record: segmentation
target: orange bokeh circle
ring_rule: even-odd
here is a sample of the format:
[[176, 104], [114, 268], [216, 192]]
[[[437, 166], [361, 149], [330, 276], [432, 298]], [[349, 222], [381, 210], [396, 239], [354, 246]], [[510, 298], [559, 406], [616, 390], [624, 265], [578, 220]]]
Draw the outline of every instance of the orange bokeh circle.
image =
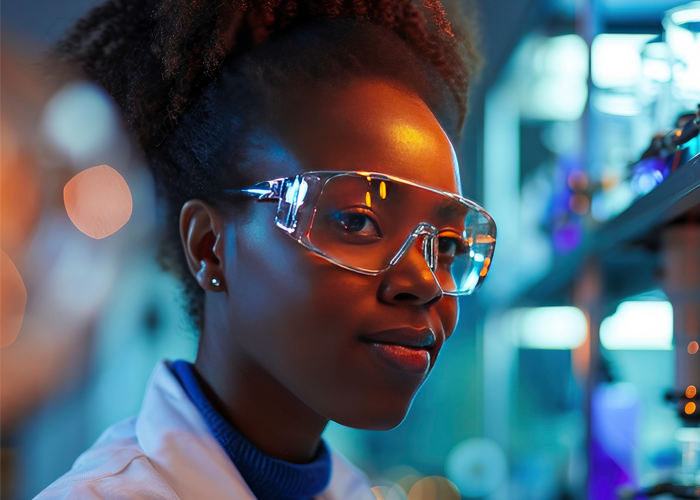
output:
[[414, 484], [408, 495], [408, 500], [460, 500], [461, 496], [456, 486], [449, 479], [439, 476], [429, 476], [421, 479]]
[[0, 250], [0, 309], [1, 313], [0, 318], [0, 347], [4, 347], [13, 343], [16, 339], [20, 330], [24, 317], [27, 300], [27, 292], [22, 277], [12, 261], [4, 251]]
[[129, 220], [132, 210], [132, 196], [126, 181], [117, 171], [106, 165], [102, 165], [87, 169], [74, 176], [64, 187], [64, 202], [69, 218], [80, 231], [93, 238], [98, 239], [105, 238], [118, 230]]
[[689, 415], [694, 413], [696, 409], [696, 404], [692, 402], [690, 402], [686, 404], [685, 409], [685, 413]]

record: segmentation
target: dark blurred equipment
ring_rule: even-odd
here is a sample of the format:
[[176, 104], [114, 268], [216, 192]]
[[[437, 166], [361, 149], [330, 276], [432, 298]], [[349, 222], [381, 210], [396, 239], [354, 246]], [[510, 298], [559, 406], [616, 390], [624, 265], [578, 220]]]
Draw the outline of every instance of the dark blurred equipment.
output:
[[650, 146], [642, 155], [641, 160], [654, 157], [660, 157], [665, 158], [675, 154], [671, 172], [675, 171], [680, 162], [680, 147], [698, 136], [700, 132], [700, 103], [695, 114], [690, 113], [680, 116], [676, 123], [676, 128], [665, 134], [659, 134], [654, 137]]
[[666, 494], [670, 494], [677, 498], [692, 499], [700, 499], [700, 487], [675, 485], [669, 483], [664, 483], [650, 488], [646, 488], [636, 491], [629, 490], [621, 491], [619, 494], [619, 498], [625, 500], [629, 500], [648, 497], [652, 497]]

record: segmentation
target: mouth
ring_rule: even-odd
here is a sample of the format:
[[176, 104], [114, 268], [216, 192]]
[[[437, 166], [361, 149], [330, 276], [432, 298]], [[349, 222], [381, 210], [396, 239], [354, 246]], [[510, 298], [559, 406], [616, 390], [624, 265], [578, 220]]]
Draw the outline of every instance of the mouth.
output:
[[431, 354], [434, 355], [434, 349], [436, 345], [436, 334], [430, 329], [398, 328], [378, 332], [366, 335], [360, 337], [360, 341], [368, 345], [373, 354], [386, 365], [393, 369], [416, 374], [426, 374], [431, 364]]

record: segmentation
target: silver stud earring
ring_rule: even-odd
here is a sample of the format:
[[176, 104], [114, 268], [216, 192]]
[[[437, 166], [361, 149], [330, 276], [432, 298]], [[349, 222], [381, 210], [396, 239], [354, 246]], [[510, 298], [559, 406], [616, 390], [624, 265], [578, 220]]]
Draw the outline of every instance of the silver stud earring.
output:
[[218, 279], [216, 278], [212, 278], [211, 281], [212, 285], [217, 286], [217, 287], [220, 286], [220, 283]]

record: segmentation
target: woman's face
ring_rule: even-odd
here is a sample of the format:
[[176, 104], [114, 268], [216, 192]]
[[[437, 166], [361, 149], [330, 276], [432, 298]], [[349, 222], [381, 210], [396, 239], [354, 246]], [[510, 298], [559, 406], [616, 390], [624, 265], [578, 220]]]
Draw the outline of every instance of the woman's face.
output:
[[[444, 343], [454, 330], [458, 314], [458, 304], [455, 297], [443, 296], [418, 248], [411, 250], [396, 266], [377, 276], [362, 275], [334, 265], [300, 245], [275, 226], [276, 203], [251, 201], [244, 214], [227, 217], [222, 236], [222, 266], [226, 290], [217, 296], [225, 302], [228, 331], [206, 332], [220, 337], [215, 344], [234, 359], [245, 358], [250, 371], [258, 370], [276, 381], [319, 415], [347, 426], [368, 429], [392, 429], [403, 420], [414, 395], [429, 374]], [[259, 135], [253, 150], [249, 175], [261, 181], [314, 170], [351, 171], [359, 170], [385, 173], [454, 193], [460, 193], [458, 165], [450, 142], [427, 106], [417, 97], [384, 82], [363, 80], [321, 99], [315, 97], [313, 105], [299, 106], [274, 135]]]

